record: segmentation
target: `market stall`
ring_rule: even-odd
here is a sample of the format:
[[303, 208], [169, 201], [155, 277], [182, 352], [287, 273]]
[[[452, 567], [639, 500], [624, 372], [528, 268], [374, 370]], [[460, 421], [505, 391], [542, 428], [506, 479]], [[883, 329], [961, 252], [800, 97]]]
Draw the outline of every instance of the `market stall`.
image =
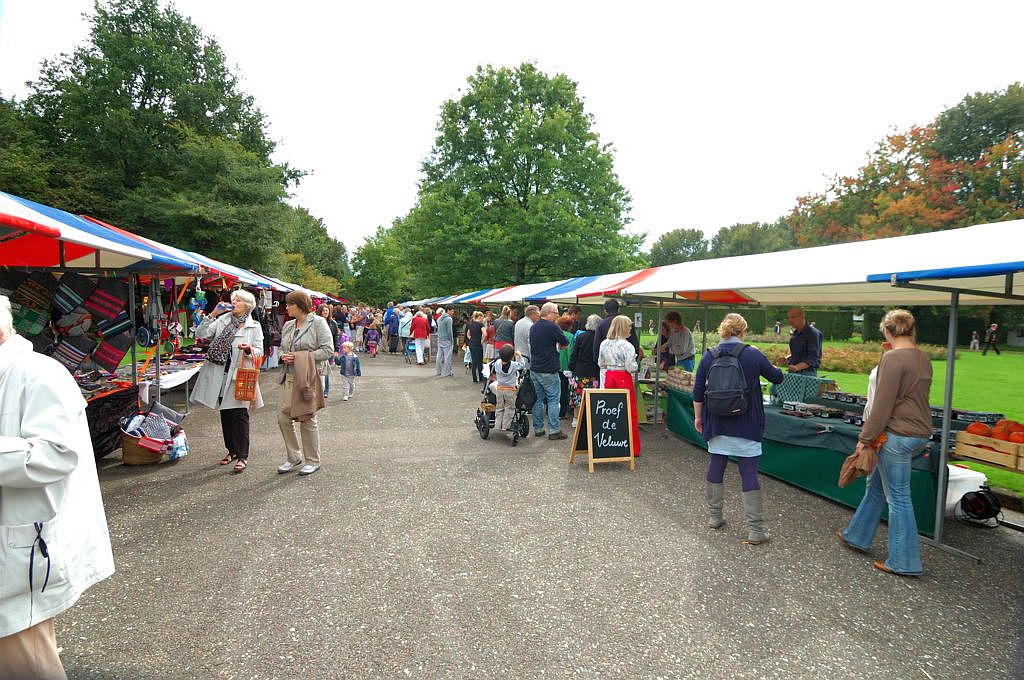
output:
[[[915, 506], [921, 531], [934, 535], [936, 544], [952, 552], [961, 552], [942, 544], [948, 454], [953, 430], [952, 388], [955, 364], [957, 312], [960, 304], [1024, 304], [1024, 295], [1018, 294], [1024, 268], [1024, 221], [1012, 221], [930, 233], [781, 252], [683, 263], [664, 267], [647, 279], [624, 287], [620, 293], [657, 301], [707, 301], [756, 304], [900, 306], [950, 304], [950, 318], [945, 393], [938, 447], [927, 472], [929, 489], [914, 486]], [[831, 471], [828, 456], [813, 456], [814, 448], [788, 444], [784, 434], [769, 431], [779, 423], [773, 420], [765, 435], [774, 443], [766, 447], [766, 458], [788, 457], [783, 464], [762, 464], [763, 472], [779, 475], [808, 490], [831, 498], [840, 494], [813, 481]], [[692, 403], [688, 413], [683, 396], [670, 389], [669, 429], [692, 441]], [[790, 472], [806, 466], [816, 467], [812, 477], [795, 475]], [[918, 506], [919, 498], [932, 499], [930, 522], [924, 508]], [[845, 456], [849, 448], [833, 452]], [[690, 419], [689, 432], [685, 420]]]

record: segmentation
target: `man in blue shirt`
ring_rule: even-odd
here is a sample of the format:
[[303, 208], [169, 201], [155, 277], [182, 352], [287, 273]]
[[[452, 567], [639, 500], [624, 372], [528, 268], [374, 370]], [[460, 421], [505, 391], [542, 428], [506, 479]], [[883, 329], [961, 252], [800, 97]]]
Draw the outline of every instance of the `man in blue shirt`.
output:
[[789, 372], [794, 373], [816, 376], [821, 359], [822, 351], [822, 333], [814, 327], [807, 324], [803, 309], [795, 308], [788, 311], [787, 318], [794, 331], [789, 341], [790, 351], [786, 358]]
[[559, 414], [561, 391], [559, 350], [567, 347], [568, 343], [564, 334], [554, 321], [558, 316], [558, 308], [556, 304], [548, 302], [541, 307], [539, 319], [529, 327], [530, 375], [536, 394], [536, 399], [533, 409], [535, 435], [539, 437], [544, 435], [544, 405], [546, 401], [548, 414], [548, 438], [552, 440], [566, 439], [567, 435], [560, 431]]

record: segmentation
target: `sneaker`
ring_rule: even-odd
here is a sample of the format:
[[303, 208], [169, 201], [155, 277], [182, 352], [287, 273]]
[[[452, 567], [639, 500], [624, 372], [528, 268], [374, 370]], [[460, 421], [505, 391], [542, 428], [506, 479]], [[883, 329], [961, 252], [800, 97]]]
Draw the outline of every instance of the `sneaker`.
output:
[[280, 466], [279, 466], [277, 470], [278, 474], [284, 474], [290, 472], [299, 468], [302, 466], [302, 462], [294, 463], [290, 462], [286, 462]]
[[344, 396], [343, 399], [343, 401], [348, 401], [349, 399], [349, 397], [348, 396]]
[[547, 436], [549, 440], [564, 440], [568, 438], [566, 434], [560, 431]]
[[302, 466], [298, 473], [301, 476], [306, 476], [312, 474], [320, 469], [319, 465], [306, 464]]
[[545, 432], [542, 430], [538, 430], [540, 431], [535, 431], [535, 436], [537, 437], [541, 437], [545, 436]]
[[573, 418], [571, 422], [571, 426], [572, 428], [576, 428], [578, 424], [577, 419], [575, 418]]

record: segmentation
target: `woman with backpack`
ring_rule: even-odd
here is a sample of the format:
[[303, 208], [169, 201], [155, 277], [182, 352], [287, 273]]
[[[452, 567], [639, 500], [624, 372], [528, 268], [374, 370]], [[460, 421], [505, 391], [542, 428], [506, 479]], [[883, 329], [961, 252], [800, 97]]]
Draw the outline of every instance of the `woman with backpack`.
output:
[[764, 523], [763, 500], [757, 473], [765, 422], [759, 378], [763, 377], [775, 384], [783, 382], [784, 374], [759, 350], [743, 343], [748, 324], [740, 314], [730, 313], [725, 316], [718, 329], [721, 340], [717, 347], [708, 349], [698, 367], [693, 395], [695, 420], [695, 427], [708, 444], [710, 458], [706, 481], [706, 497], [710, 514], [709, 527], [716, 530], [724, 526], [724, 472], [730, 455], [736, 457], [740, 470], [743, 504], [748, 531], [744, 544], [759, 545], [771, 539]]

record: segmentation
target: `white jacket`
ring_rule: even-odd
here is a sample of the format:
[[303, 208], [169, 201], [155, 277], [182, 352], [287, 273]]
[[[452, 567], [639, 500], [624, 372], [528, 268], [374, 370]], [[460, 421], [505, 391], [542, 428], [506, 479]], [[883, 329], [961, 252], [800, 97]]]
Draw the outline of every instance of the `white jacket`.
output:
[[[249, 315], [241, 328], [236, 330], [233, 337], [231, 359], [227, 367], [207, 361], [202, 365], [191, 396], [191, 401], [202, 404], [214, 410], [221, 409], [247, 408], [251, 410], [261, 408], [264, 404], [258, 382], [256, 386], [256, 399], [251, 402], [240, 402], [235, 399], [235, 379], [242, 360], [243, 353], [237, 346], [246, 343], [252, 346], [252, 360], [263, 355], [263, 335], [261, 326]], [[208, 316], [196, 330], [196, 337], [202, 339], [215, 339], [231, 321], [232, 316], [230, 312], [216, 317]], [[253, 363], [247, 360], [245, 365], [251, 368]]]
[[[86, 403], [66, 368], [53, 359], [34, 352], [29, 341], [15, 334], [0, 344], [0, 637], [8, 636], [53, 617], [71, 607], [87, 588], [114, 573], [113, 558], [86, 415]], [[42, 541], [46, 546], [50, 560], [42, 555]], [[33, 585], [30, 593], [30, 563]]]

